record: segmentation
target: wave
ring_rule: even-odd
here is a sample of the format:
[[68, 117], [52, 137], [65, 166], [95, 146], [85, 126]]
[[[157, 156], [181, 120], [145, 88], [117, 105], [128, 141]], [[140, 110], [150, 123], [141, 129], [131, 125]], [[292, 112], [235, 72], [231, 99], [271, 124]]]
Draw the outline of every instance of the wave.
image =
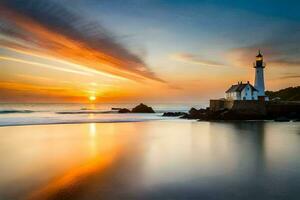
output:
[[21, 113], [32, 113], [36, 111], [28, 110], [0, 110], [0, 114], [6, 114]]
[[126, 117], [121, 114], [117, 114], [117, 116], [114, 115], [107, 118], [97, 118], [93, 119], [87, 118], [81, 118], [83, 117], [78, 118], [74, 115], [75, 118], [55, 117], [15, 117], [10, 119], [8, 118], [4, 119], [0, 119], [0, 127], [7, 126], [33, 125], [59, 124], [66, 124], [87, 123], [111, 123], [132, 122], [139, 122], [157, 120], [166, 120], [179, 119], [174, 117], [172, 118], [166, 118], [156, 114], [142, 115], [134, 114], [126, 115]]
[[107, 114], [114, 113], [118, 113], [115, 111], [60, 111], [58, 112], [54, 112], [57, 114], [105, 114], [109, 113]]

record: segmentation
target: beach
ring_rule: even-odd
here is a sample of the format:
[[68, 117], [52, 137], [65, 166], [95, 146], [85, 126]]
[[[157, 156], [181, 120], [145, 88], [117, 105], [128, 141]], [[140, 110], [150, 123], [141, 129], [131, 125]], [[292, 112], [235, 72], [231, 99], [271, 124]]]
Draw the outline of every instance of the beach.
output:
[[180, 199], [299, 199], [300, 171], [300, 122], [294, 122], [198, 122], [194, 120], [167, 119], [161, 120], [147, 120], [135, 122], [125, 122], [35, 125], [4, 126], [0, 128], [0, 199], [73, 199]]

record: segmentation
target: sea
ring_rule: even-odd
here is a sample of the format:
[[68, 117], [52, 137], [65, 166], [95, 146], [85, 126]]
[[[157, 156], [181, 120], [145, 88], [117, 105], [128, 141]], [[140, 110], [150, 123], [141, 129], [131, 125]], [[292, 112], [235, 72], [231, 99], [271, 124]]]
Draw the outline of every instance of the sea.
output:
[[69, 200], [124, 199], [163, 200], [167, 199], [244, 200], [300, 200], [300, 122], [248, 121], [220, 121], [208, 122], [167, 117], [162, 117], [162, 113], [168, 111], [187, 111], [192, 107], [201, 108], [207, 105], [203, 104], [146, 104], [153, 107], [156, 113], [150, 114], [118, 114], [115, 108], [133, 108], [134, 104], [1, 104], [0, 125], [0, 200]]
[[119, 114], [117, 108], [128, 108], [130, 109], [139, 104], [126, 103], [96, 104], [61, 103], [0, 103], [0, 126], [26, 125], [43, 124], [52, 124], [75, 123], [100, 122], [129, 122], [151, 120], [160, 120], [164, 119], [161, 115], [165, 112], [187, 112], [191, 107], [200, 108], [204, 108], [207, 106], [207, 102], [202, 102], [185, 104], [181, 103], [176, 103], [162, 104], [160, 103], [146, 104], [152, 107], [156, 113], [152, 114], [132, 114], [134, 113], [126, 114]]

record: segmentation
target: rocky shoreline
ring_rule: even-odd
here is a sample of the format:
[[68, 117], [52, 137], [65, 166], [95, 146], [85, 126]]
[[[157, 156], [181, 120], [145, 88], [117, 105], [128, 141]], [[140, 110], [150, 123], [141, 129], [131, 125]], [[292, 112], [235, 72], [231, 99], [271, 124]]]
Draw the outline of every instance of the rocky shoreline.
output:
[[[295, 121], [300, 121], [300, 113], [296, 111], [282, 112], [275, 112], [277, 113], [268, 112], [264, 114], [257, 112], [243, 112], [240, 110], [224, 109], [216, 111], [212, 111], [209, 107], [205, 109], [200, 109], [192, 108], [187, 112], [166, 112], [161, 115], [164, 117], [178, 117], [182, 119], [195, 119], [201, 121], [221, 121], [244, 120], [272, 120], [280, 122]], [[146, 105], [142, 103], [132, 109], [124, 108], [119, 108], [117, 113], [155, 113], [152, 107]]]
[[300, 113], [294, 112], [285, 113], [279, 114], [265, 114], [265, 115], [253, 113], [241, 113], [237, 111], [231, 110], [226, 109], [217, 111], [211, 111], [209, 108], [205, 109], [199, 109], [191, 108], [188, 113], [187, 113], [179, 118], [186, 119], [196, 119], [202, 121], [222, 121], [243, 120], [272, 120], [280, 122], [293, 121], [300, 121]]

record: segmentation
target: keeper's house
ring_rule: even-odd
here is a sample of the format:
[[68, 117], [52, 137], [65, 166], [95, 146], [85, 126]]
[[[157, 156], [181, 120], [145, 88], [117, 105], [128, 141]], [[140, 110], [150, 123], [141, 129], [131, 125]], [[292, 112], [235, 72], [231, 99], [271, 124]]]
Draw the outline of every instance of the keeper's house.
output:
[[258, 90], [248, 82], [246, 83], [238, 82], [238, 84], [234, 85], [231, 86], [225, 93], [225, 98], [228, 100], [258, 100]]

